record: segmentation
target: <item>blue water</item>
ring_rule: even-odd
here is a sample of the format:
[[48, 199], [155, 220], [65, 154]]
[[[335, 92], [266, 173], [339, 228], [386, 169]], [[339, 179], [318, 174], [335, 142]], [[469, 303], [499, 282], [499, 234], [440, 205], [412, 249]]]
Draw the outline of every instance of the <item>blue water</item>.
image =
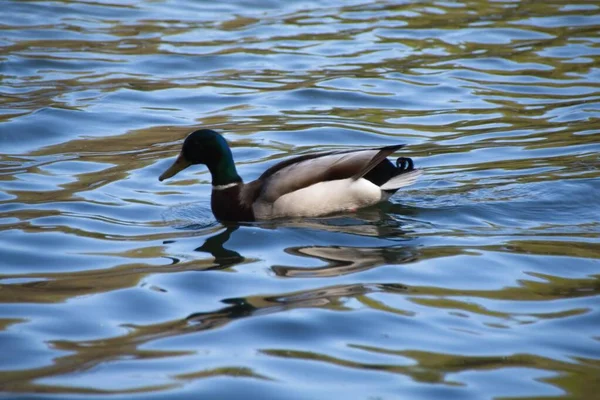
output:
[[[600, 389], [600, 7], [593, 2], [460, 1], [456, 2], [266, 1], [199, 2], [188, 0], [140, 1], [5, 1], [1, 4], [0, 47], [0, 391], [9, 398], [419, 399], [594, 398]], [[425, 173], [417, 184], [399, 192], [388, 204], [329, 217], [224, 226], [209, 212], [210, 177], [205, 167], [193, 167], [162, 183], [157, 178], [177, 155], [184, 137], [199, 126], [219, 130], [230, 143], [241, 175], [248, 181], [287, 156], [316, 151], [407, 143], [397, 155], [410, 156]]]

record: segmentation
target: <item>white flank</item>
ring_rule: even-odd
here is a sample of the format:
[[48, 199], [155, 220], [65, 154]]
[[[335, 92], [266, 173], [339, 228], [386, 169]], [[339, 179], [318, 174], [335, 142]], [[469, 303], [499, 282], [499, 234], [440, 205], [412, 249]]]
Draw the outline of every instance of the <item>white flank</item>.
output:
[[420, 170], [413, 170], [413, 171], [401, 174], [394, 177], [389, 180], [381, 186], [381, 190], [395, 190], [407, 186], [412, 185], [423, 172]]
[[320, 216], [342, 211], [353, 210], [372, 205], [385, 200], [389, 197], [386, 193], [382, 192], [381, 188], [369, 181], [362, 178], [357, 180], [348, 179], [321, 182], [293, 192], [283, 195], [272, 204], [261, 201], [256, 202], [252, 208], [257, 219], [267, 219], [281, 217], [298, 217], [302, 216], [309, 217]]
[[233, 182], [233, 183], [222, 185], [213, 185], [212, 188], [214, 190], [223, 190], [240, 185], [241, 182]]

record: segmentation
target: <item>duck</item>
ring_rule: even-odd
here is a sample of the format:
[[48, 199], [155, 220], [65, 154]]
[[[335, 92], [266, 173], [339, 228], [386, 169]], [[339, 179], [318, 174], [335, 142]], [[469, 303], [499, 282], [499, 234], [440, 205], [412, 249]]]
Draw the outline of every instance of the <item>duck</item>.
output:
[[282, 161], [268, 168], [255, 180], [245, 183], [238, 174], [230, 147], [222, 135], [211, 129], [199, 129], [189, 134], [185, 139], [179, 154], [171, 166], [158, 177], [161, 182], [194, 165], [201, 164], [206, 165], [212, 177], [211, 209], [216, 219], [223, 222], [248, 222], [281, 218], [319, 217], [342, 212], [351, 212], [386, 201], [401, 188], [413, 184], [421, 173], [420, 169], [415, 169], [413, 159], [401, 156], [394, 164], [387, 157], [406, 145], [401, 144], [372, 148], [327, 151], [300, 155]]

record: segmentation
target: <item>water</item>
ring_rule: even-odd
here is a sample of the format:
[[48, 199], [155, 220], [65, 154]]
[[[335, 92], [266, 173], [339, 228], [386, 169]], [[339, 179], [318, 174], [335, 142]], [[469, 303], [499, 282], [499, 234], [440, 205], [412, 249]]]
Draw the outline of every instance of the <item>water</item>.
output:
[[[2, 3], [0, 66], [0, 388], [8, 397], [123, 398], [397, 399], [594, 398], [600, 389], [600, 158], [600, 6], [592, 2], [491, 2], [237, 1], [229, 3], [185, 1], [6, 1]], [[225, 226], [215, 221], [209, 208], [210, 179], [204, 167], [191, 168], [165, 183], [156, 178], [171, 163], [187, 133], [200, 126], [221, 130], [231, 143], [240, 174], [249, 181], [286, 156], [318, 150], [408, 143], [400, 154], [411, 156], [426, 173], [419, 182], [378, 207], [326, 218]]]

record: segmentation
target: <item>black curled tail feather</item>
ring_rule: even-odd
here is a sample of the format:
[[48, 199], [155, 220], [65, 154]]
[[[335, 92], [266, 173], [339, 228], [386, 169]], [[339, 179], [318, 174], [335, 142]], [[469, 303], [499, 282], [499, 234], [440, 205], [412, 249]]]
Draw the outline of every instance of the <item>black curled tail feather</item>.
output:
[[414, 169], [414, 163], [412, 159], [407, 157], [399, 157], [396, 161], [396, 168], [398, 169], [397, 174], [413, 171]]

